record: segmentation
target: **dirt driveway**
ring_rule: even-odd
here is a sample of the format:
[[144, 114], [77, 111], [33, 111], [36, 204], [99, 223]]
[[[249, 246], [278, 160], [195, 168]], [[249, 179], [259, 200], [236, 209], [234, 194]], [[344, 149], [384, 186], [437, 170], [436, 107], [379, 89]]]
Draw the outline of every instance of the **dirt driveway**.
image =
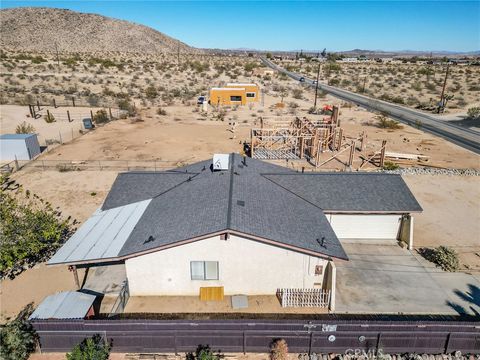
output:
[[336, 311], [340, 313], [399, 313], [422, 314], [456, 314], [461, 313], [480, 314], [480, 277], [464, 273], [448, 273], [440, 270], [424, 260], [419, 258], [411, 252], [396, 245], [379, 245], [359, 243], [343, 243], [350, 261], [337, 263]]

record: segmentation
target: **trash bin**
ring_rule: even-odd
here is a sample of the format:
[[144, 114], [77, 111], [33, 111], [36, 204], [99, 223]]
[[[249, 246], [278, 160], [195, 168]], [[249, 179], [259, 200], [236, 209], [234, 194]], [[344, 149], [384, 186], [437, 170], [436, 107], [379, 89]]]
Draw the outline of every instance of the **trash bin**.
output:
[[93, 129], [94, 127], [94, 125], [91, 118], [85, 118], [81, 121], [83, 121], [83, 124], [85, 129]]

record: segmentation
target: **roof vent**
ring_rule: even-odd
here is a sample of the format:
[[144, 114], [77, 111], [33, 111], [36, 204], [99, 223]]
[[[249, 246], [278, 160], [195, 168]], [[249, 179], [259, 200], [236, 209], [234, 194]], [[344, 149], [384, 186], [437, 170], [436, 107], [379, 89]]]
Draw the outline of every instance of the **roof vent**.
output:
[[215, 171], [228, 170], [229, 168], [229, 154], [214, 154], [213, 159], [213, 170]]

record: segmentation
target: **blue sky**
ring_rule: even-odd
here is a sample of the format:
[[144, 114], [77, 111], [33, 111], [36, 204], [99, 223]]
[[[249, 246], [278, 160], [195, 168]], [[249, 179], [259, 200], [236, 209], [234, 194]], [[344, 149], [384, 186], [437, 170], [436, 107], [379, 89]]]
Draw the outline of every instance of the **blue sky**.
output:
[[317, 1], [137, 1], [7, 1], [1, 0], [1, 8], [21, 6], [43, 6], [63, 8], [84, 12], [96, 13], [147, 25], [196, 47], [209, 48], [252, 48], [266, 50], [326, 49], [330, 51], [350, 50], [355, 48], [377, 50], [415, 50], [434, 51], [438, 50], [471, 51], [480, 49], [480, 0], [474, 1]]

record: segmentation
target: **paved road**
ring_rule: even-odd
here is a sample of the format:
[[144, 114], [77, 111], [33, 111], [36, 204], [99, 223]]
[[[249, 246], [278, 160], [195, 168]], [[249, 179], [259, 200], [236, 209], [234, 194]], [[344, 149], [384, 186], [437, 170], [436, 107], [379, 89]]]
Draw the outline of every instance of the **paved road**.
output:
[[[346, 101], [352, 102], [369, 110], [384, 112], [389, 114], [389, 116], [403, 123], [414, 126], [419, 127], [420, 129], [441, 137], [447, 140], [473, 152], [480, 154], [480, 133], [470, 129], [464, 128], [446, 121], [439, 120], [433, 116], [425, 113], [402, 106], [375, 99], [345, 90], [323, 84], [318, 84], [319, 89], [323, 90], [337, 97]], [[269, 60], [262, 58], [264, 64], [296, 80], [300, 79], [301, 75], [286, 70], [278, 66]], [[305, 78], [305, 84], [315, 87], [312, 79]]]

